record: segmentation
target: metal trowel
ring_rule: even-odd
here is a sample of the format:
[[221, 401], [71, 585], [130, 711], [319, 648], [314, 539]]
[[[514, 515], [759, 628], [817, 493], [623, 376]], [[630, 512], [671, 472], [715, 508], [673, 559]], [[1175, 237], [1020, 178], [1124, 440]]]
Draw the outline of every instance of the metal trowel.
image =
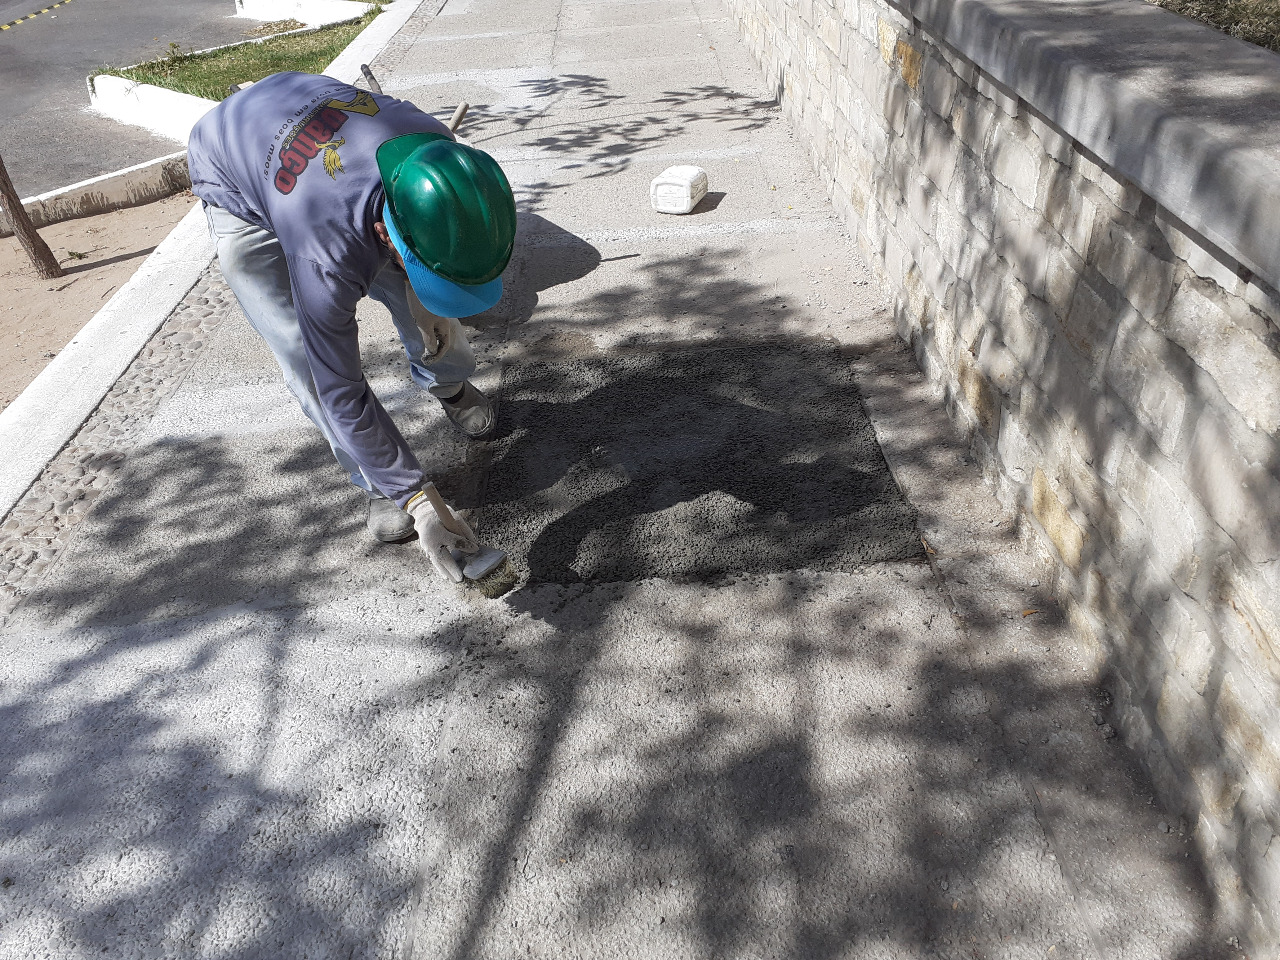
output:
[[472, 581], [482, 580], [500, 568], [509, 559], [504, 551], [481, 544], [468, 524], [456, 515], [445, 501], [433, 484], [427, 484], [423, 491], [442, 525], [453, 534], [478, 546], [478, 550], [470, 553], [455, 549], [449, 551], [460, 569], [464, 579]]

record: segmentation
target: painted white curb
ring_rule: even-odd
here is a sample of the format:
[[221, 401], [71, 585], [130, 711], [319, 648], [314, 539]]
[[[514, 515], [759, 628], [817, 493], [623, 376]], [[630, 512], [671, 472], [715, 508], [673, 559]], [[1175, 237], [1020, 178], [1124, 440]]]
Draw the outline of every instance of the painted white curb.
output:
[[373, 4], [348, 0], [236, 0], [236, 16], [266, 22], [294, 19], [311, 27], [322, 26], [357, 18], [373, 8]]
[[[213, 260], [214, 250], [203, 211], [198, 205], [162, 241], [137, 271], [0, 416], [0, 519], [7, 515], [56, 454], [68, 442]], [[439, 4], [442, 0], [396, 0], [327, 67], [324, 74], [352, 83], [360, 74], [359, 65], [371, 61], [424, 2]]]
[[120, 122], [142, 127], [156, 134], [185, 144], [195, 123], [216, 105], [215, 101], [111, 75], [100, 74], [89, 80], [90, 109]]
[[210, 262], [214, 252], [203, 211], [199, 206], [188, 213], [134, 274], [10, 405], [0, 415], [0, 450], [6, 451], [0, 470], [0, 515], [8, 512], [86, 419], [162, 323], [184, 297]]
[[[65, 221], [95, 215], [160, 200], [190, 187], [185, 150], [22, 200], [23, 206], [34, 225], [38, 228]], [[0, 238], [12, 236], [12, 227], [6, 216], [0, 213]]]

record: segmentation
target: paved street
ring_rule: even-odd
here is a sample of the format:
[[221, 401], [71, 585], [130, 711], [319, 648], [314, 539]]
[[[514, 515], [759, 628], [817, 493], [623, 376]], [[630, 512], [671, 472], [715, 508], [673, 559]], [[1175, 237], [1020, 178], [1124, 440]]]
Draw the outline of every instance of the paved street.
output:
[[[1187, 827], [1159, 809], [1108, 722], [1109, 697], [1047, 593], [1048, 575], [997, 504], [894, 331], [891, 312], [717, 0], [449, 0], [440, 16], [414, 18], [373, 64], [386, 90], [440, 114], [463, 98], [474, 104], [462, 134], [501, 161], [517, 191], [521, 228], [503, 302], [470, 327], [483, 366], [477, 383], [500, 396], [500, 438], [468, 446], [409, 380], [388, 317], [373, 303], [360, 308], [369, 379], [446, 493], [508, 544], [530, 581], [497, 602], [432, 582], [417, 546], [367, 543], [361, 504], [297, 409], [215, 271], [196, 288], [0, 531], [9, 566], [0, 603], [0, 955], [7, 957], [463, 958], [1227, 958]], [[676, 162], [703, 165], [713, 194], [692, 216], [666, 218], [649, 210], [649, 180]]]
[[[2, 153], [19, 195], [26, 197], [181, 150], [182, 145], [88, 113], [87, 75], [101, 66], [131, 64], [163, 54], [171, 41], [185, 49], [199, 49], [240, 40], [255, 21], [232, 18], [234, 0], [73, 0], [67, 5], [0, 33], [0, 126], [5, 132]], [[5, 23], [52, 5], [53, 0], [0, 0], [0, 23]]]

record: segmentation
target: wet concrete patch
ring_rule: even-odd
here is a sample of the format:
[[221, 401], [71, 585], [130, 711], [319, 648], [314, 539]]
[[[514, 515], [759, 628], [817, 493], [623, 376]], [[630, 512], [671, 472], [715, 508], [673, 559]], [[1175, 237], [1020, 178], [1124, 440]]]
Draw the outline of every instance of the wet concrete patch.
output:
[[536, 348], [506, 369], [501, 393], [500, 438], [493, 443], [491, 472], [480, 523], [483, 538], [510, 551], [532, 580], [557, 583], [628, 581], [653, 577], [681, 581], [722, 581], [740, 573], [771, 573], [797, 569], [847, 572], [869, 563], [922, 559], [914, 512], [892, 478], [846, 363], [825, 345], [785, 338], [706, 345], [675, 345], [660, 351], [565, 357], [539, 355]]

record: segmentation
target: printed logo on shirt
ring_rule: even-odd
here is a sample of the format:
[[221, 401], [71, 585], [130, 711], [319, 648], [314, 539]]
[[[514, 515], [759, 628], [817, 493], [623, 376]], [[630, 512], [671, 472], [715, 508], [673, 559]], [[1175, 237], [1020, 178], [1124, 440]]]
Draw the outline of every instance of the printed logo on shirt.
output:
[[345, 138], [335, 136], [351, 114], [373, 116], [379, 112], [379, 106], [369, 93], [361, 91], [349, 101], [330, 99], [304, 115], [292, 128], [281, 144], [279, 154], [280, 168], [275, 172], [274, 182], [276, 189], [285, 196], [295, 188], [298, 179], [317, 155], [322, 155], [322, 164], [326, 173], [335, 181], [339, 172], [345, 172], [338, 149], [345, 144]]

